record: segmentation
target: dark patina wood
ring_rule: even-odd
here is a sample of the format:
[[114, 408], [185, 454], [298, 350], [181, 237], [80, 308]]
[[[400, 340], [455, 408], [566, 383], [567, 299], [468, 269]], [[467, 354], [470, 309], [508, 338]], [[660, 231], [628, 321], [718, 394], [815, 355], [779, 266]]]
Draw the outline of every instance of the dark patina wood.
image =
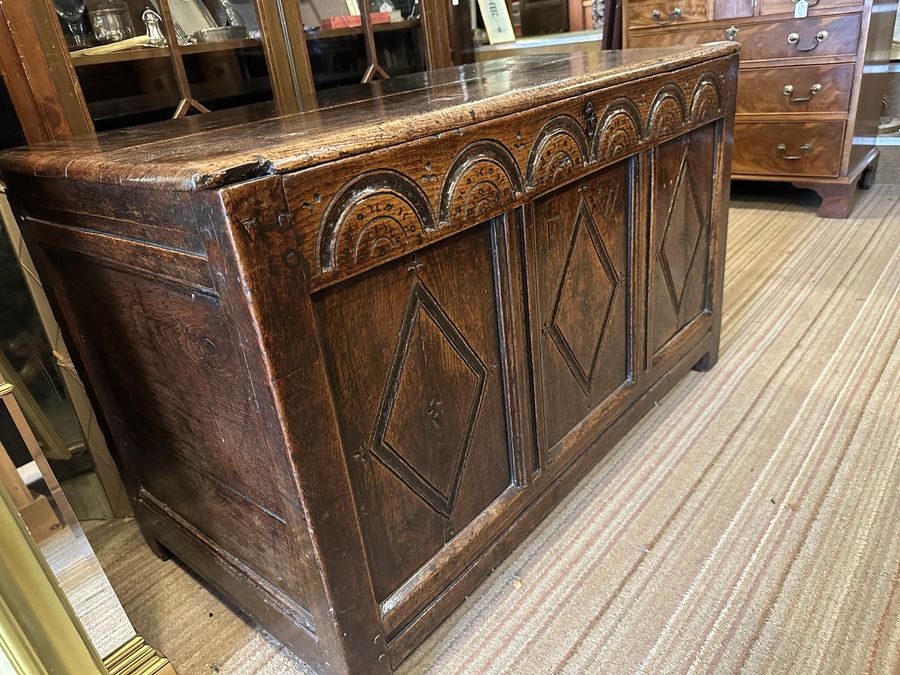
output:
[[887, 72], [896, 5], [883, 0], [812, 0], [799, 5], [796, 0], [707, 0], [702, 2], [626, 0], [624, 43], [627, 47], [695, 44], [724, 39], [741, 42], [741, 72], [738, 98], [733, 177], [743, 179], [785, 181], [816, 190], [823, 199], [817, 213], [822, 217], [848, 218], [855, 202], [857, 186], [865, 188], [873, 183], [878, 157], [875, 139], [882, 110], [882, 95], [887, 91]]
[[736, 45], [720, 44], [696, 48], [513, 59], [395, 80], [337, 96], [321, 110], [275, 118], [263, 107], [8, 152], [0, 160], [24, 233], [121, 463], [142, 529], [156, 551], [175, 554], [321, 671], [378, 673], [396, 666], [536, 524], [604, 452], [690, 368], [709, 369], [718, 355], [728, 186], [737, 68]]

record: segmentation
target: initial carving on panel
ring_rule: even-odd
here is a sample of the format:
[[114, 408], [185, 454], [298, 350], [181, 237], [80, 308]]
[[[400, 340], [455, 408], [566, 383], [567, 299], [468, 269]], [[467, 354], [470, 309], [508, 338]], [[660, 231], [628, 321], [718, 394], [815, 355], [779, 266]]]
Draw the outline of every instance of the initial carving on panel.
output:
[[657, 257], [673, 308], [679, 319], [688, 279], [696, 261], [707, 220], [686, 149], [672, 191], [673, 196], [660, 240]]
[[678, 132], [684, 123], [686, 116], [686, 108], [684, 98], [680, 88], [673, 84], [666, 84], [658, 92], [651, 105], [648, 120], [647, 128], [649, 137], [665, 136]]
[[487, 375], [486, 366], [423, 283], [417, 279], [413, 285], [377, 418], [372, 448], [373, 454], [416, 494], [440, 514], [449, 518], [453, 510], [484, 392]]
[[[547, 331], [579, 385], [587, 395], [590, 391], [613, 305], [620, 283], [617, 272], [586, 203], [583, 199], [580, 204], [548, 324]], [[617, 200], [619, 192], [609, 192]]]
[[540, 187], [552, 185], [579, 171], [587, 161], [588, 149], [586, 137], [579, 124], [570, 116], [563, 115], [550, 120], [540, 131], [529, 156], [527, 174], [527, 182], [530, 187]]
[[715, 75], [707, 73], [700, 78], [693, 92], [691, 106], [691, 119], [695, 122], [703, 122], [716, 118], [721, 114], [722, 98]]
[[608, 105], [597, 129], [593, 142], [594, 158], [599, 161], [605, 161], [624, 156], [632, 152], [639, 146], [642, 136], [641, 116], [633, 102], [627, 99], [617, 99]]
[[507, 149], [495, 141], [480, 141], [467, 146], [457, 157], [453, 163], [444, 184], [441, 197], [440, 220], [442, 224], [476, 222], [498, 214], [522, 192], [521, 176], [515, 161]]
[[399, 173], [385, 170], [365, 174], [348, 183], [340, 190], [326, 209], [323, 216], [319, 242], [319, 267], [322, 272], [333, 271], [345, 264], [359, 263], [384, 256], [422, 242], [428, 232], [436, 228], [430, 206], [423, 192], [413, 181]]

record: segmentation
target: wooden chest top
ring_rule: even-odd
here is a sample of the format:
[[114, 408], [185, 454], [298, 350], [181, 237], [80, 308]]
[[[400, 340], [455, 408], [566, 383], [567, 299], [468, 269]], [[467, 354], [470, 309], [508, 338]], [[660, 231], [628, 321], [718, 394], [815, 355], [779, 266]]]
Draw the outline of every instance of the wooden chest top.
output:
[[689, 48], [667, 48], [510, 58], [349, 88], [321, 96], [321, 109], [280, 117], [269, 104], [100, 134], [95, 138], [34, 145], [0, 154], [0, 169], [42, 177], [61, 177], [86, 182], [188, 191], [218, 187], [250, 178], [296, 170], [526, 111], [541, 105], [711, 60], [737, 52], [739, 46], [725, 42]]

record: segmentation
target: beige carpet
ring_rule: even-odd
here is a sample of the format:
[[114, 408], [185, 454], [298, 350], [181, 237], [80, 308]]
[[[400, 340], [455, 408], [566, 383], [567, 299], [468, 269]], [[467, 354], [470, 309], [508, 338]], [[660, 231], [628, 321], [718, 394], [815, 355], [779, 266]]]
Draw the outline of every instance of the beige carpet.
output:
[[[401, 666], [402, 673], [694, 672], [900, 673], [900, 242], [900, 187], [878, 186], [862, 198], [852, 220], [817, 220], [809, 201], [791, 193], [789, 202], [753, 195], [734, 199], [730, 225], [722, 357], [712, 373], [691, 375], [654, 409], [437, 632]], [[112, 524], [92, 533], [93, 542], [138, 631], [169, 655], [181, 673], [302, 673], [303, 664], [240, 618], [175, 563], [159, 563], [140, 543], [134, 524]]]

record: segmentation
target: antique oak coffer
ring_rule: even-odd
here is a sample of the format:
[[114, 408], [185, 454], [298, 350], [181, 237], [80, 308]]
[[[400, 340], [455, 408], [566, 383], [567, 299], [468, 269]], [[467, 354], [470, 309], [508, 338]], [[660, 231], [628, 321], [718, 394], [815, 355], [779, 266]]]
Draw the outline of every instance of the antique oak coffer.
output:
[[206, 116], [74, 142], [9, 151], [0, 160], [27, 242], [115, 447], [143, 532], [158, 554], [174, 554], [320, 671], [376, 673], [393, 668], [521, 541], [592, 465], [688, 370], [710, 368], [717, 359], [738, 47], [727, 42], [702, 47], [517, 58], [384, 83], [381, 92], [298, 115], [260, 119]]

